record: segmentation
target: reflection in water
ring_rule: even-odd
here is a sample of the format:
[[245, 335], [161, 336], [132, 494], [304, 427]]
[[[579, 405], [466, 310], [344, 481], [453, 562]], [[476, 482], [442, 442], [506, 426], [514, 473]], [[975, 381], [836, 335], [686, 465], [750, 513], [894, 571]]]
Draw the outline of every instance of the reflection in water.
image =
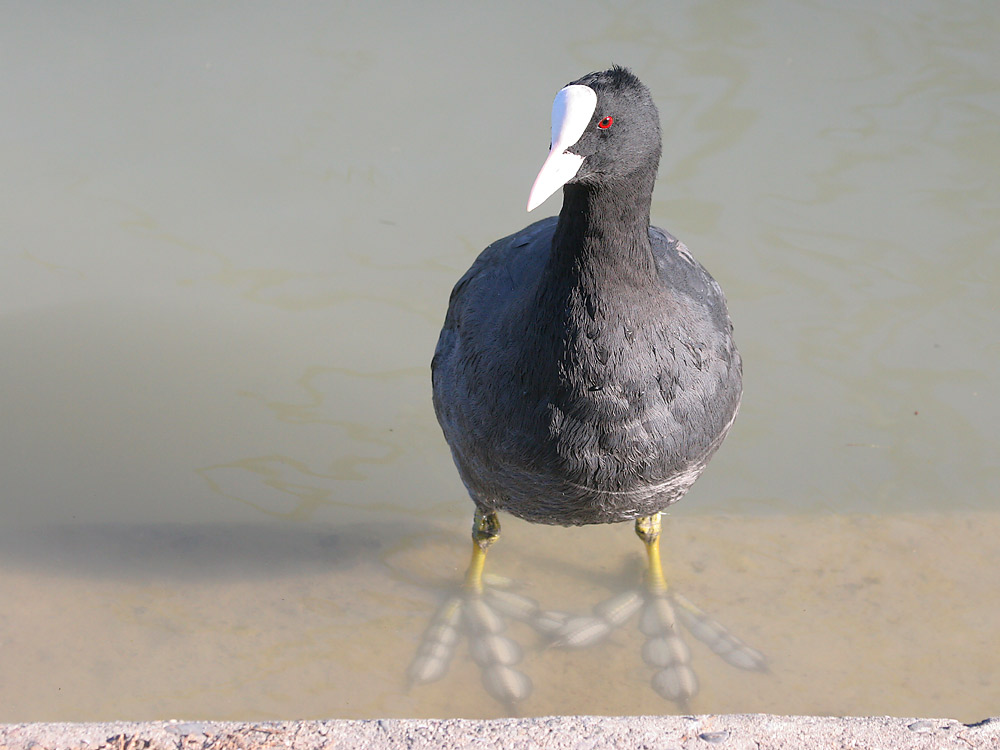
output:
[[[382, 467], [397, 466], [409, 447], [398, 431], [403, 421], [397, 412], [383, 417], [385, 391], [406, 389], [408, 381], [425, 379], [424, 368], [371, 371], [362, 371], [346, 367], [305, 365], [296, 380], [290, 395], [275, 396], [264, 390], [244, 390], [238, 394], [241, 399], [262, 407], [279, 423], [292, 427], [322, 427], [321, 440], [342, 440], [346, 447], [334, 452], [320, 451], [311, 456], [298, 444], [294, 452], [248, 455], [195, 469], [212, 492], [272, 517], [296, 521], [309, 521], [324, 508], [359, 508], [389, 514], [399, 512], [399, 501], [343, 492], [343, 481], [366, 482]], [[344, 396], [348, 391], [351, 395], [349, 403]]]
[[651, 679], [652, 688], [662, 697], [677, 704], [682, 711], [689, 711], [688, 702], [698, 693], [699, 683], [691, 661], [691, 652], [683, 638], [680, 625], [730, 665], [748, 671], [767, 672], [765, 655], [732, 634], [729, 630], [668, 585], [663, 578], [657, 546], [652, 549], [643, 587], [610, 596], [593, 607], [591, 615], [574, 615], [565, 611], [543, 609], [535, 600], [509, 590], [510, 582], [481, 577], [475, 569], [480, 559], [475, 555], [461, 592], [449, 596], [432, 617], [409, 668], [408, 677], [411, 686], [436, 681], [446, 674], [464, 635], [469, 641], [469, 654], [479, 667], [485, 690], [512, 714], [518, 713], [517, 705], [529, 697], [533, 688], [530, 678], [517, 668], [525, 650], [506, 633], [508, 618], [528, 624], [549, 648], [582, 649], [602, 644], [618, 629], [628, 624], [638, 612], [638, 627], [646, 639], [641, 652], [643, 661], [656, 670]]

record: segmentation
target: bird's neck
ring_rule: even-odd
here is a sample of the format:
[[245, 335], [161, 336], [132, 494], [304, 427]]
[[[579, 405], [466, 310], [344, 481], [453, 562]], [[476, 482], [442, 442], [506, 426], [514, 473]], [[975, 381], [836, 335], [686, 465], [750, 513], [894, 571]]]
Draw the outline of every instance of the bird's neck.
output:
[[656, 170], [649, 174], [634, 174], [617, 182], [605, 182], [595, 185], [572, 184], [565, 186], [563, 207], [560, 213], [548, 269], [553, 276], [578, 288], [611, 289], [621, 284], [641, 286], [652, 283], [657, 275], [649, 238], [651, 196]]

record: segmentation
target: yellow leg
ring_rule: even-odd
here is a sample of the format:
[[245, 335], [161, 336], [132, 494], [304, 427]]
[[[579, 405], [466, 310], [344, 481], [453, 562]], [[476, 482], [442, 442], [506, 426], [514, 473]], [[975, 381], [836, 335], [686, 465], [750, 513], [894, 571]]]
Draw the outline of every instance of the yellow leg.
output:
[[635, 525], [635, 531], [646, 547], [648, 562], [646, 583], [651, 592], [661, 594], [667, 592], [667, 584], [663, 572], [660, 554], [659, 542], [661, 530], [661, 515], [657, 513], [653, 515], [637, 519]]
[[467, 591], [476, 594], [481, 594], [483, 589], [482, 576], [488, 548], [499, 538], [500, 524], [495, 512], [485, 512], [477, 507], [475, 513], [472, 533], [473, 543], [473, 554], [466, 575], [464, 585]]

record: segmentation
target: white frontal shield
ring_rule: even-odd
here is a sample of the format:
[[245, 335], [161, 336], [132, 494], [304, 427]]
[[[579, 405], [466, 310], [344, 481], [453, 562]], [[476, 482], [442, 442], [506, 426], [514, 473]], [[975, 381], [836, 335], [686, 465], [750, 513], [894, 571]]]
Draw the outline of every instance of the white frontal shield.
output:
[[577, 174], [585, 157], [566, 152], [569, 148], [578, 142], [589, 124], [597, 105], [597, 96], [595, 90], [583, 85], [570, 85], [560, 90], [554, 100], [552, 112], [552, 139], [549, 153], [536, 178], [529, 194], [527, 210], [531, 211]]

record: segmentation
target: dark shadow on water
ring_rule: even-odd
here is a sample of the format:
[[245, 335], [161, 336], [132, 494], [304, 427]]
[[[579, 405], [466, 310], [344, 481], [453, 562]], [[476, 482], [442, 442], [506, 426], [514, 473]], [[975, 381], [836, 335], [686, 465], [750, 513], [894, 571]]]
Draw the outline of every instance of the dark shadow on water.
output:
[[33, 569], [60, 575], [127, 580], [131, 579], [214, 580], [278, 577], [306, 573], [342, 570], [373, 561], [403, 530], [384, 525], [262, 524], [189, 524], [159, 523], [139, 524], [83, 524], [44, 525], [27, 528], [6, 528], [0, 532], [0, 562], [7, 567]]

